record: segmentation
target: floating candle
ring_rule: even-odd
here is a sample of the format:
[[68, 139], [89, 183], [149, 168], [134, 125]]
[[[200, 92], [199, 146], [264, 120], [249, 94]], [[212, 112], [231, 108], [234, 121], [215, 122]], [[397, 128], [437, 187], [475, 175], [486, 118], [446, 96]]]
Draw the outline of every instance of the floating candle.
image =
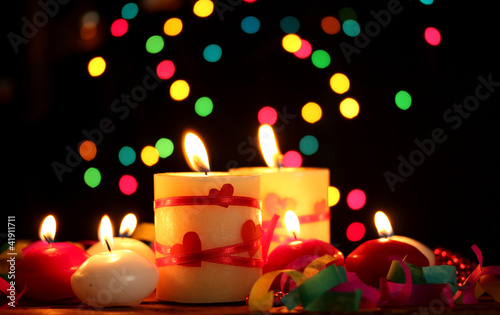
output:
[[108, 250], [107, 252], [99, 253], [92, 256], [85, 261], [76, 271], [71, 278], [71, 287], [76, 296], [85, 303], [91, 306], [97, 307], [118, 306], [134, 306], [138, 305], [148, 296], [153, 292], [158, 282], [159, 275], [157, 267], [146, 258], [135, 252], [128, 250], [113, 250], [113, 235], [111, 223], [108, 216], [104, 216], [101, 222], [100, 231], [100, 240]]
[[70, 298], [75, 296], [71, 290], [70, 279], [72, 275], [77, 269], [89, 256], [84, 250], [72, 244], [60, 242], [54, 243], [54, 239], [56, 230], [56, 222], [54, 216], [48, 215], [43, 222], [40, 232], [40, 238], [42, 241], [25, 253], [16, 268], [16, 283], [19, 288], [27, 287], [25, 296], [32, 299], [49, 301]]
[[347, 271], [355, 272], [360, 279], [367, 284], [377, 287], [379, 286], [379, 279], [387, 276], [391, 263], [390, 257], [397, 256], [407, 262], [420, 267], [428, 266], [434, 262], [434, 256], [431, 250], [424, 245], [417, 241], [406, 237], [392, 236], [393, 232], [390, 222], [383, 212], [378, 211], [375, 216], [375, 222], [380, 238], [375, 240], [370, 240], [361, 244], [346, 258], [345, 265]]

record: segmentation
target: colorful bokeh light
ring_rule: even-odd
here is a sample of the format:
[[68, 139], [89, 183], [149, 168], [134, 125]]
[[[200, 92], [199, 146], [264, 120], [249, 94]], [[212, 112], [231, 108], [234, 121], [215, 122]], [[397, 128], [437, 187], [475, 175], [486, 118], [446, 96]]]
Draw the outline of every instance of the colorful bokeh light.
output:
[[208, 0], [197, 0], [193, 7], [193, 11], [196, 16], [204, 18], [210, 16], [213, 12], [214, 8], [214, 4], [212, 1]]
[[342, 25], [342, 29], [346, 35], [351, 37], [355, 37], [359, 35], [361, 30], [359, 23], [357, 21], [350, 19], [346, 20], [345, 20]]
[[284, 49], [288, 52], [293, 53], [297, 51], [301, 48], [302, 43], [301, 39], [298, 35], [294, 34], [288, 34], [283, 37], [282, 41], [282, 45]]
[[302, 153], [306, 155], [311, 155], [317, 152], [317, 151], [319, 147], [319, 143], [315, 136], [310, 135], [306, 135], [300, 140], [299, 144], [299, 148]]
[[359, 189], [354, 189], [348, 193], [346, 201], [349, 208], [353, 210], [358, 210], [362, 208], [365, 205], [366, 201], [366, 196], [363, 190]]
[[288, 34], [295, 33], [299, 30], [300, 26], [300, 22], [295, 17], [291, 16], [288, 16], [281, 19], [280, 24], [282, 31]]
[[357, 20], [357, 14], [354, 9], [353, 9], [349, 7], [345, 7], [339, 10], [339, 16], [340, 20], [344, 22], [347, 20]]
[[121, 164], [125, 166], [128, 166], [134, 163], [136, 159], [136, 153], [134, 149], [128, 146], [123, 146], [120, 150], [118, 154], [118, 157]]
[[283, 158], [282, 163], [284, 167], [300, 167], [302, 164], [302, 157], [299, 152], [292, 150], [290, 150], [283, 155]]
[[335, 73], [330, 79], [330, 86], [334, 92], [338, 94], [342, 94], [348, 91], [350, 87], [350, 82], [348, 78], [345, 74], [339, 73]]
[[321, 21], [321, 27], [324, 32], [331, 35], [337, 34], [340, 31], [341, 27], [339, 20], [337, 18], [330, 16], [326, 16], [328, 17], [324, 17]]
[[174, 150], [174, 145], [172, 141], [170, 139], [166, 138], [161, 138], [156, 142], [155, 147], [157, 150], [160, 158], [166, 158], [172, 154]]
[[425, 39], [429, 45], [436, 46], [440, 44], [441, 40], [441, 35], [439, 31], [435, 28], [433, 27], [429, 27], [425, 29], [424, 35]]
[[311, 56], [311, 60], [314, 66], [318, 68], [323, 69], [330, 65], [331, 61], [331, 58], [327, 51], [321, 50], [317, 50], [313, 52]]
[[101, 180], [101, 175], [100, 171], [97, 168], [91, 167], [85, 171], [84, 176], [84, 181], [89, 187], [94, 188], [98, 186], [100, 184]]
[[182, 21], [178, 18], [169, 18], [165, 23], [163, 29], [165, 34], [169, 36], [174, 36], [179, 35], [183, 28], [183, 24]]
[[309, 123], [314, 123], [320, 120], [322, 116], [322, 110], [320, 106], [317, 103], [313, 102], [309, 102], [303, 106], [301, 112], [301, 114], [304, 120]]
[[147, 41], [146, 42], [146, 51], [152, 54], [155, 54], [160, 52], [164, 47], [164, 42], [163, 38], [159, 35], [154, 35], [150, 37], [149, 37]]
[[87, 161], [90, 161], [95, 158], [95, 157], [97, 153], [97, 148], [94, 142], [93, 142], [89, 140], [85, 140], [79, 144], [79, 153], [82, 158]]
[[133, 3], [127, 3], [122, 7], [121, 14], [123, 19], [125, 19], [129, 20], [134, 18], [137, 16], [139, 8], [138, 8], [137, 4]]
[[302, 59], [308, 58], [311, 54], [312, 50], [312, 47], [308, 40], [302, 39], [301, 40], [301, 44], [300, 49], [294, 52], [294, 55], [299, 58]]
[[144, 164], [148, 166], [152, 166], [156, 164], [158, 162], [159, 158], [159, 153], [157, 149], [155, 147], [151, 146], [146, 146], [142, 149], [141, 154], [141, 159]]
[[358, 102], [355, 99], [351, 98], [347, 98], [342, 101], [341, 100], [340, 106], [339, 108], [342, 115], [346, 118], [351, 119], [357, 116], [358, 115], [360, 110]]
[[124, 19], [116, 19], [112, 24], [110, 29], [111, 31], [112, 36], [119, 37], [125, 35], [128, 30], [128, 22]]
[[333, 186], [329, 186], [328, 189], [328, 206], [331, 207], [336, 205], [340, 200], [340, 193], [339, 189]]
[[184, 80], [177, 80], [172, 83], [172, 84], [170, 88], [170, 94], [171, 98], [177, 101], [181, 101], [185, 99], [189, 96], [190, 88], [188, 83]]
[[174, 74], [175, 72], [175, 66], [173, 62], [169, 60], [165, 60], [161, 62], [157, 65], [156, 72], [158, 76], [158, 77], [164, 80], [170, 79]]
[[264, 106], [266, 107], [261, 108], [258, 113], [258, 120], [260, 124], [267, 124], [273, 126], [276, 122], [278, 117], [277, 112], [275, 109], [269, 106]]
[[395, 97], [395, 102], [398, 108], [404, 110], [408, 109], [411, 105], [412, 101], [412, 99], [409, 93], [403, 90], [402, 90], [398, 92]]
[[195, 111], [199, 116], [204, 117], [205, 117], [212, 113], [213, 108], [213, 104], [212, 100], [208, 97], [200, 97], [195, 103]]
[[126, 195], [131, 195], [137, 191], [138, 184], [136, 178], [130, 175], [124, 175], [120, 178], [119, 183], [119, 188], [122, 193]]
[[346, 234], [348, 240], [352, 242], [356, 242], [360, 240], [364, 237], [366, 229], [365, 228], [364, 224], [359, 222], [353, 222], [347, 227]]
[[211, 62], [216, 62], [220, 60], [222, 55], [222, 50], [220, 46], [216, 44], [211, 44], [207, 46], [206, 46], [203, 52], [203, 56], [206, 61]]
[[254, 34], [259, 31], [260, 25], [260, 20], [253, 16], [247, 16], [249, 17], [245, 17], [241, 22], [241, 27], [244, 32], [248, 34]]
[[99, 76], [103, 74], [106, 68], [106, 63], [103, 57], [94, 57], [89, 61], [88, 66], [88, 70], [89, 74], [93, 77], [95, 77]]

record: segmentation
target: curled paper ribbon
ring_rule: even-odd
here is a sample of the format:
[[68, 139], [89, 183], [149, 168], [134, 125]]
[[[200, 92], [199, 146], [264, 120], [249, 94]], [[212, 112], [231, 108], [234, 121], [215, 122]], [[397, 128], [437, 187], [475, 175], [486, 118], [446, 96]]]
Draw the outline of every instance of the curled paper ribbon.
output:
[[461, 302], [465, 304], [473, 304], [478, 303], [477, 298], [486, 292], [492, 296], [497, 302], [500, 302], [500, 282], [494, 275], [500, 275], [500, 266], [493, 266], [483, 267], [483, 256], [481, 251], [475, 243], [472, 248], [478, 260], [478, 265], [474, 271], [470, 274], [465, 283], [462, 291], [457, 291], [454, 297], [457, 302]]

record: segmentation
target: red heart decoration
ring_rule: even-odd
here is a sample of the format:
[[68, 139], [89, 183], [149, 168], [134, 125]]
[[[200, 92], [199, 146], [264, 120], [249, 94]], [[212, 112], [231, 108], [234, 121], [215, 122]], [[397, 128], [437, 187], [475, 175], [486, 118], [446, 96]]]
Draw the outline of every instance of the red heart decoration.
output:
[[[191, 231], [184, 234], [183, 239], [183, 244], [174, 244], [171, 248], [171, 255], [178, 255], [187, 253], [200, 252], [202, 248], [201, 243], [199, 236], [196, 232]], [[191, 267], [201, 267], [201, 260], [196, 262], [181, 264], [182, 266]]]
[[271, 217], [276, 213], [281, 216], [279, 217], [284, 217], [285, 212], [288, 210], [295, 210], [296, 206], [296, 201], [292, 198], [286, 197], [282, 199], [275, 193], [270, 193], [265, 196], [264, 204], [266, 211]]
[[225, 197], [232, 196], [234, 192], [234, 188], [231, 184], [225, 183], [227, 184], [224, 184], [220, 190], [219, 190], [215, 188], [210, 189], [209, 193], [209, 197]]
[[[254, 240], [262, 236], [262, 229], [260, 224], [256, 225], [255, 224], [252, 220], [248, 220], [246, 221], [245, 221], [242, 227], [241, 232], [242, 239], [244, 243]], [[258, 251], [259, 247], [256, 247], [250, 250], [249, 251], [249, 256], [252, 258], [255, 254]]]
[[315, 203], [314, 208], [314, 213], [318, 213], [316, 214], [322, 213], [327, 211], [327, 205], [325, 199], [323, 199], [319, 202]]

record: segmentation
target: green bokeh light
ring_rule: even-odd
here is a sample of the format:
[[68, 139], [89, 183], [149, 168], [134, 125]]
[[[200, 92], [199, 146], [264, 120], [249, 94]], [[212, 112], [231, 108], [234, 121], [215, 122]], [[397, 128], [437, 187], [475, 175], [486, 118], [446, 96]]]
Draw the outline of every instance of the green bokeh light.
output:
[[161, 51], [164, 47], [164, 41], [162, 37], [158, 35], [153, 35], [147, 40], [146, 44], [146, 48], [147, 52], [152, 53], [150, 54], [155, 54]]
[[159, 154], [160, 158], [165, 158], [169, 156], [173, 153], [174, 149], [174, 145], [172, 141], [170, 139], [166, 138], [161, 138], [156, 142], [155, 147], [157, 150]]
[[331, 58], [327, 51], [321, 50], [317, 50], [313, 52], [311, 56], [311, 60], [314, 66], [321, 69], [325, 68], [330, 65], [331, 61]]
[[402, 90], [398, 92], [395, 97], [395, 102], [398, 108], [404, 110], [408, 109], [411, 105], [412, 101], [412, 99], [409, 93], [403, 90]]
[[84, 180], [87, 185], [92, 188], [94, 188], [96, 187], [100, 184], [101, 180], [101, 174], [99, 170], [93, 167], [89, 167], [84, 174]]
[[208, 116], [212, 112], [213, 108], [213, 104], [212, 100], [208, 97], [201, 97], [196, 101], [195, 106], [195, 111], [199, 116], [204, 117]]

